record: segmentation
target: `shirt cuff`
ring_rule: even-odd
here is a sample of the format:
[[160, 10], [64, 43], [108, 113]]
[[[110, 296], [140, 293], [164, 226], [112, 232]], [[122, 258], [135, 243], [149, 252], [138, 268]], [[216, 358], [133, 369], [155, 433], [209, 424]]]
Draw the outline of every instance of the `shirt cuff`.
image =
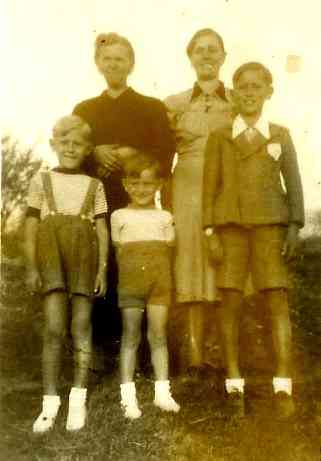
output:
[[106, 219], [107, 217], [107, 213], [105, 212], [101, 213], [100, 213], [94, 216], [94, 219], [99, 219], [103, 218]]
[[27, 208], [26, 217], [34, 217], [40, 219], [40, 209], [32, 207], [29, 207]]

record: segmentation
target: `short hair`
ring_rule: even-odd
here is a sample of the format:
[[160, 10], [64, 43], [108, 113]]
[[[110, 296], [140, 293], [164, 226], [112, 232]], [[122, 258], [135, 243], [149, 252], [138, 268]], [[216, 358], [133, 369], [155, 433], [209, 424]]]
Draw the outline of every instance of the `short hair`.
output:
[[124, 177], [127, 179], [140, 178], [143, 171], [148, 170], [152, 170], [156, 178], [162, 178], [163, 174], [161, 166], [158, 160], [152, 159], [150, 155], [144, 151], [139, 151], [139, 153], [135, 156], [134, 160], [127, 165], [124, 170]]
[[73, 131], [77, 131], [81, 132], [83, 137], [89, 144], [93, 144], [92, 135], [92, 131], [90, 127], [87, 122], [86, 122], [80, 117], [76, 115], [69, 115], [61, 118], [56, 122], [52, 130], [53, 136], [54, 138], [58, 137], [62, 137], [66, 136], [69, 132]]
[[132, 45], [128, 39], [114, 32], [108, 33], [102, 33], [97, 36], [95, 42], [95, 61], [97, 61], [100, 52], [102, 48], [113, 45], [118, 44], [124, 46], [127, 50], [133, 65], [135, 64], [135, 54], [134, 49]]
[[242, 74], [247, 71], [258, 71], [262, 73], [264, 78], [264, 79], [268, 85], [272, 85], [273, 83], [273, 78], [272, 74], [269, 69], [262, 64], [258, 62], [247, 62], [239, 67], [234, 73], [232, 78], [234, 87], [237, 83]]
[[197, 42], [199, 38], [204, 36], [211, 35], [215, 37], [218, 41], [221, 47], [223, 52], [225, 52], [224, 42], [220, 34], [218, 33], [214, 30], [210, 28], [203, 28], [205, 29], [198, 30], [193, 36], [189, 42], [186, 49], [187, 54], [189, 58], [190, 58], [193, 52]]

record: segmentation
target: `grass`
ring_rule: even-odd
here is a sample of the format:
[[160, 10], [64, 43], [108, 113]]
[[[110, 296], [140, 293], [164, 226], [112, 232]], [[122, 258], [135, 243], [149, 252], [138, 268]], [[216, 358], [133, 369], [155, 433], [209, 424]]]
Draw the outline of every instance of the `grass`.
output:
[[[125, 461], [253, 461], [320, 461], [320, 432], [318, 407], [320, 382], [321, 292], [320, 282], [321, 264], [321, 242], [319, 237], [310, 237], [302, 242], [300, 254], [292, 269], [291, 314], [293, 323], [295, 395], [297, 414], [290, 422], [277, 422], [274, 415], [271, 385], [271, 372], [273, 368], [269, 323], [265, 314], [252, 303], [245, 307], [243, 318], [241, 352], [243, 368], [247, 378], [247, 417], [240, 421], [224, 418], [224, 405], [222, 388], [223, 372], [218, 365], [208, 369], [203, 379], [196, 382], [186, 382], [178, 377], [173, 379], [173, 392], [182, 409], [178, 415], [165, 414], [153, 406], [153, 382], [147, 370], [137, 375], [138, 398], [144, 414], [141, 418], [131, 422], [124, 419], [119, 404], [119, 385], [117, 372], [116, 341], [106, 342], [111, 357], [104, 372], [91, 373], [88, 408], [88, 425], [77, 434], [66, 433], [65, 428], [67, 399], [72, 377], [72, 355], [67, 343], [61, 387], [63, 402], [55, 427], [48, 435], [36, 436], [31, 431], [32, 424], [40, 409], [41, 399], [41, 340], [42, 318], [40, 299], [30, 297], [26, 292], [23, 282], [24, 275], [22, 266], [7, 263], [2, 266], [0, 318], [1, 322], [1, 388], [0, 460], [69, 461], [98, 461], [102, 460]], [[211, 343], [208, 347], [219, 353], [217, 347]]]

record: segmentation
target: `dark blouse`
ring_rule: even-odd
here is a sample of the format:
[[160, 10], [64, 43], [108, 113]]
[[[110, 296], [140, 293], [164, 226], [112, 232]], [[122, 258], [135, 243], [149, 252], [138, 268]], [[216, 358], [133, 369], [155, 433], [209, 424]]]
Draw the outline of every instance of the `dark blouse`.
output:
[[[133, 89], [129, 88], [116, 98], [110, 97], [106, 91], [97, 97], [83, 101], [74, 108], [73, 113], [83, 118], [92, 127], [95, 146], [106, 144], [117, 144], [142, 149], [150, 153], [155, 159], [159, 160], [164, 174], [169, 176], [175, 150], [175, 145], [170, 129], [165, 107], [160, 100], [137, 93]], [[109, 208], [110, 212], [127, 204], [128, 198], [121, 182], [121, 174], [115, 172], [108, 176], [105, 186]], [[93, 159], [89, 157], [87, 172], [93, 175]]]

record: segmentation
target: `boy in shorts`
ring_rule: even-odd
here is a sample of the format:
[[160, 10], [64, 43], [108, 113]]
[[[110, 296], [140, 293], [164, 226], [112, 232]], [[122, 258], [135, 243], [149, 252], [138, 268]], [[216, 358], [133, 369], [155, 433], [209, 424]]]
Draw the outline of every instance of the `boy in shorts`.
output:
[[108, 247], [108, 233], [106, 225], [107, 205], [102, 183], [98, 180], [87, 176], [82, 169], [82, 165], [92, 149], [91, 129], [80, 117], [73, 115], [59, 119], [53, 129], [53, 136], [50, 142], [60, 165], [49, 172], [38, 172], [32, 179], [29, 190], [27, 214], [25, 228], [26, 282], [31, 293], [38, 291], [43, 294], [44, 324], [42, 363], [44, 393], [42, 403], [42, 411], [33, 424], [33, 433], [44, 433], [53, 428], [61, 403], [58, 387], [64, 337], [69, 324], [69, 313], [71, 313], [71, 331], [74, 347], [74, 383], [69, 395], [69, 406], [66, 425], [68, 431], [80, 430], [85, 424], [88, 371], [91, 358], [92, 342], [91, 314], [94, 296], [104, 296], [106, 292], [106, 278]]
[[151, 161], [142, 155], [141, 163], [138, 156], [135, 162], [126, 168], [123, 183], [130, 198], [130, 204], [125, 208], [119, 209], [113, 212], [111, 218], [111, 231], [112, 241], [116, 248], [117, 259], [119, 271], [118, 296], [118, 303], [121, 310], [123, 331], [121, 341], [120, 362], [121, 388], [121, 403], [126, 418], [134, 419], [141, 416], [141, 411], [138, 406], [134, 378], [137, 351], [141, 337], [141, 327], [145, 308], [147, 315], [147, 336], [151, 351], [151, 358], [155, 376], [155, 393], [154, 404], [163, 410], [168, 411], [178, 412], [180, 408], [171, 395], [168, 377], [168, 355], [166, 330], [168, 315], [168, 311], [171, 299], [171, 251], [175, 238], [172, 214], [167, 211], [159, 209], [155, 206], [155, 194], [160, 189], [162, 182], [159, 165], [155, 161]]
[[[219, 130], [211, 135], [206, 148], [204, 174], [204, 214], [203, 221], [204, 233], [212, 258], [217, 264], [217, 283], [222, 295], [222, 303], [219, 309], [219, 320], [227, 369], [225, 387], [230, 407], [236, 416], [244, 416], [244, 380], [240, 374], [238, 357], [239, 325], [240, 312], [245, 282], [249, 271], [251, 271], [254, 288], [261, 292], [271, 314], [273, 339], [277, 363], [273, 384], [275, 405], [280, 417], [290, 416], [294, 411], [290, 370], [291, 329], [287, 293], [287, 261], [292, 258], [297, 244], [299, 230], [304, 224], [303, 194], [295, 150], [288, 129], [269, 122], [264, 115], [264, 104], [273, 94], [272, 75], [261, 63], [251, 62], [238, 67], [233, 77], [234, 96], [239, 112], [230, 127]], [[282, 187], [281, 174], [286, 188]]]

